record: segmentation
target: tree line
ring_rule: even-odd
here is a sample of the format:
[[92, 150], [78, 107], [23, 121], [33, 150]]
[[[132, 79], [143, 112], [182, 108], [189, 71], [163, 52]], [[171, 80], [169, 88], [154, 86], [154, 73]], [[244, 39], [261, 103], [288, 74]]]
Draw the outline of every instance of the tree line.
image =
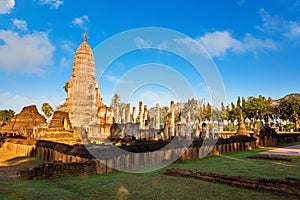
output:
[[[185, 102], [177, 102], [175, 105], [175, 121], [178, 121], [180, 116], [185, 118], [188, 111], [190, 112], [191, 120], [196, 126], [205, 121], [215, 121], [224, 123], [224, 130], [231, 131], [235, 131], [237, 128], [237, 124], [241, 114], [248, 130], [258, 129], [262, 126], [272, 126], [281, 130], [291, 131], [291, 129], [298, 130], [300, 127], [300, 122], [299, 118], [300, 114], [300, 94], [296, 93], [289, 94], [282, 98], [278, 99], [274, 99], [260, 95], [256, 97], [252, 96], [246, 98], [238, 96], [236, 103], [232, 102], [225, 106], [223, 102], [220, 108], [213, 107], [208, 103], [204, 103], [204, 100], [189, 99]], [[126, 103], [121, 102], [121, 97], [116, 93], [111, 100], [111, 106], [115, 111], [117, 106], [119, 109], [119, 113], [122, 113], [122, 109], [126, 109]], [[162, 123], [169, 112], [169, 106], [164, 106], [160, 108], [160, 120]], [[149, 122], [154, 118], [156, 110], [154, 107], [148, 109], [149, 118]]]
[[[224, 130], [233, 131], [237, 129], [237, 122], [240, 118], [240, 113], [241, 113], [247, 128], [249, 130], [259, 129], [260, 126], [267, 125], [275, 127], [279, 129], [288, 131], [292, 129], [296, 130], [300, 130], [300, 122], [299, 118], [300, 114], [300, 93], [292, 93], [294, 94], [289, 94], [282, 98], [276, 100], [269, 97], [267, 98], [261, 95], [257, 97], [251, 96], [246, 98], [238, 96], [236, 103], [232, 102], [225, 106], [223, 102], [220, 108], [211, 107], [210, 103], [205, 103], [204, 100], [189, 99], [185, 102], [177, 102], [175, 105], [175, 122], [179, 122], [182, 118], [187, 118], [186, 113], [190, 112], [190, 121], [196, 126], [200, 126], [203, 121], [215, 121], [224, 123]], [[110, 106], [116, 111], [117, 106], [121, 115], [127, 104], [121, 101], [121, 97], [117, 94], [112, 97]], [[16, 113], [10, 109], [8, 110], [0, 110], [0, 125], [6, 124]], [[48, 118], [53, 114], [54, 110], [49, 103], [43, 103], [41, 109], [45, 116]], [[162, 106], [160, 109], [160, 120], [162, 124], [164, 122], [169, 112], [169, 106]], [[148, 109], [148, 121], [150, 124], [155, 116], [156, 108], [152, 107]]]

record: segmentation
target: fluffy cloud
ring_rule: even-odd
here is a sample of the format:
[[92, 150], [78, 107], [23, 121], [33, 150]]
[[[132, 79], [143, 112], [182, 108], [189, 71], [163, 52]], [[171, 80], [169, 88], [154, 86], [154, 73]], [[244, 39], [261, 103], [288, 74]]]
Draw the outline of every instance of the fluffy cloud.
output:
[[276, 49], [277, 45], [274, 41], [268, 38], [267, 38], [263, 40], [256, 38], [250, 34], [248, 32], [242, 40], [243, 47], [243, 51], [257, 52], [256, 51], [256, 50], [271, 49]]
[[34, 97], [34, 98], [23, 96], [18, 94], [14, 94], [9, 92], [4, 92], [6, 93], [0, 93], [0, 101], [1, 109], [11, 109], [18, 113], [21, 111], [23, 107], [30, 105], [36, 105], [40, 113], [42, 113], [40, 109], [42, 104], [42, 103], [47, 102], [54, 108], [63, 102], [64, 102], [64, 99], [62, 98], [60, 99], [55, 97], [49, 98], [48, 98], [44, 96]]
[[256, 26], [256, 30], [257, 29], [265, 33], [271, 34], [278, 35], [278, 34], [284, 36], [285, 38], [292, 39], [296, 38], [300, 36], [300, 25], [297, 21], [287, 20], [283, 19], [276, 15], [272, 15], [266, 11], [263, 8], [259, 10], [259, 13], [262, 19], [262, 25]]
[[210, 33], [210, 32], [205, 34], [204, 36], [197, 39], [200, 44], [204, 46], [204, 47], [211, 55], [212, 56], [221, 56], [226, 54], [226, 51], [231, 50], [235, 52], [241, 52], [243, 48], [241, 42], [238, 40], [233, 38], [229, 32], [227, 31], [217, 31]]
[[15, 19], [13, 21], [14, 26], [19, 29], [23, 31], [27, 31], [27, 22], [23, 20]]
[[[201, 54], [205, 53], [204, 49], [202, 45], [199, 41], [199, 39], [185, 38], [180, 38], [175, 40], [178, 44], [182, 45], [185, 49], [186, 50], [187, 50], [191, 53], [197, 54]], [[166, 45], [166, 43], [163, 44]]]
[[9, 14], [12, 9], [14, 8], [15, 2], [14, 0], [1, 0], [0, 3], [0, 14]]
[[199, 53], [199, 54], [203, 53], [203, 48], [206, 49], [209, 54], [213, 57], [220, 57], [226, 55], [227, 52], [231, 51], [237, 53], [242, 53], [249, 52], [256, 53], [257, 50], [272, 49], [276, 49], [276, 43], [270, 39], [266, 39], [262, 40], [255, 37], [248, 33], [244, 37], [240, 39], [234, 38], [229, 31], [216, 31], [214, 32], [209, 32], [204, 34], [204, 36], [195, 39], [187, 38], [177, 40], [178, 43], [184, 44], [186, 49], [193, 53]]
[[52, 58], [53, 52], [55, 48], [51, 43], [48, 38], [47, 34], [43, 32], [35, 32], [30, 34], [20, 35], [16, 32], [10, 31], [0, 30], [0, 40], [2, 40], [4, 44], [0, 46], [0, 67], [6, 71], [11, 72], [39, 73], [43, 72], [43, 67], [48, 66], [52, 64]]
[[57, 9], [63, 4], [63, 0], [40, 0], [40, 3], [43, 5], [49, 5], [51, 9]]
[[134, 40], [135, 44], [138, 48], [147, 48], [152, 46], [151, 41], [148, 41], [140, 37], [139, 37]]
[[68, 67], [72, 66], [74, 53], [75, 53], [75, 44], [71, 42], [66, 40], [63, 40], [59, 42], [59, 47], [63, 50], [63, 54], [60, 60], [60, 64], [58, 64], [62, 67]]
[[85, 24], [86, 25], [89, 21], [89, 17], [87, 15], [83, 15], [83, 16], [76, 18], [72, 21], [72, 24], [76, 26], [80, 26], [78, 27], [83, 28]]

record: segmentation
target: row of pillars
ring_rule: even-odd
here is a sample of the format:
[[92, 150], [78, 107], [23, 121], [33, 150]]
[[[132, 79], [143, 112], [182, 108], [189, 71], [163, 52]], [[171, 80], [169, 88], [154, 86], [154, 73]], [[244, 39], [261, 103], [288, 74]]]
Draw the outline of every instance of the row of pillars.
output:
[[[148, 110], [147, 105], [143, 106], [143, 102], [141, 100], [139, 103], [137, 118], [136, 115], [136, 107], [132, 107], [132, 113], [130, 110], [130, 104], [127, 104], [125, 109], [123, 109], [121, 114], [120, 115], [119, 107], [116, 108], [116, 115], [115, 120], [116, 118], [116, 123], [124, 124], [127, 123], [137, 123], [141, 129], [143, 129], [147, 127], [149, 122], [148, 121]], [[167, 125], [170, 131], [170, 135], [174, 135], [175, 121], [175, 106], [174, 101], [170, 101], [170, 115], [168, 119], [168, 115], [165, 124], [166, 125]], [[154, 123], [152, 123], [153, 128], [158, 129], [162, 128], [161, 127], [160, 118], [160, 105], [156, 103], [156, 110], [154, 119]], [[190, 114], [188, 111], [187, 116], [187, 120], [186, 124], [189, 125], [190, 118]]]

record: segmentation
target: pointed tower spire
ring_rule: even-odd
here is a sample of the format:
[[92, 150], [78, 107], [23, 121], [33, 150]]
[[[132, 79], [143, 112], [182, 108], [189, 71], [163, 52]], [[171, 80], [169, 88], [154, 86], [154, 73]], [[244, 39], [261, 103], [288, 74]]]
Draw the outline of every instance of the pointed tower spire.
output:
[[84, 31], [83, 38], [85, 42], [87, 39], [86, 28], [84, 28]]

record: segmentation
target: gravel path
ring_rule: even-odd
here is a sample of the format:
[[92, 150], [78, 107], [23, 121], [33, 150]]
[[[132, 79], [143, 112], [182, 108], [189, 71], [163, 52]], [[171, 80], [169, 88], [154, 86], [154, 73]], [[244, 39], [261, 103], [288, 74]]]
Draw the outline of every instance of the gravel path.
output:
[[270, 154], [268, 155], [272, 154], [281, 155], [296, 156], [300, 156], [300, 145], [294, 145], [296, 146], [291, 146], [283, 148], [278, 148], [276, 149], [263, 152], [259, 153], [262, 154]]

